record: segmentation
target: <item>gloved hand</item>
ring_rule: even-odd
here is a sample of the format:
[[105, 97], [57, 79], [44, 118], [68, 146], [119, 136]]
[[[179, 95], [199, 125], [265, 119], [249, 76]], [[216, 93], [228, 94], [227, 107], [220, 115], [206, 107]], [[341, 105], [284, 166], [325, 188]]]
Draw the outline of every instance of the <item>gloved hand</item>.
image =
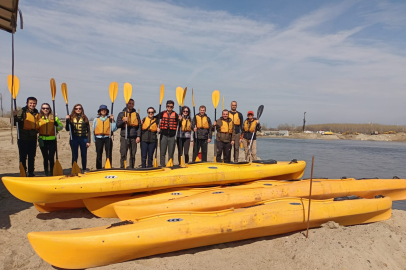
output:
[[54, 126], [57, 127], [59, 126], [57, 122], [55, 120], [54, 122]]

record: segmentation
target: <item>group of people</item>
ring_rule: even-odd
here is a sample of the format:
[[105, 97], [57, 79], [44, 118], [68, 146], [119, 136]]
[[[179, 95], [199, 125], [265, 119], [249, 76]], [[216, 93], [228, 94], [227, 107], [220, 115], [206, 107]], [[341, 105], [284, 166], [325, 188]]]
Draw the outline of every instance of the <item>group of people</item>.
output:
[[[166, 101], [166, 109], [158, 115], [153, 107], [147, 108], [147, 116], [142, 120], [134, 108], [134, 100], [130, 99], [125, 108], [119, 113], [116, 122], [113, 115], [109, 115], [109, 111], [106, 105], [101, 105], [93, 122], [93, 127], [91, 131], [89, 118], [85, 114], [83, 106], [79, 103], [74, 106], [71, 113], [67, 115], [65, 128], [70, 134], [70, 143], [72, 154], [72, 164], [77, 161], [80, 148], [82, 171], [87, 169], [87, 152], [93, 136], [97, 155], [96, 160], [96, 169], [102, 169], [103, 148], [106, 153], [106, 157], [112, 162], [112, 155], [113, 143], [111, 137], [116, 130], [120, 128], [120, 168], [134, 168], [137, 146], [140, 142], [142, 168], [152, 167], [159, 140], [160, 156], [160, 166], [166, 166], [166, 154], [169, 160], [174, 158], [175, 146], [178, 150], [178, 162], [181, 163], [182, 153], [185, 158], [185, 163], [194, 162], [200, 153], [200, 161], [207, 161], [208, 145], [212, 139], [212, 133], [216, 131], [216, 161], [230, 163], [232, 150], [234, 147], [234, 163], [239, 161], [239, 144], [243, 145], [246, 156], [252, 138], [251, 153], [251, 159], [256, 161], [256, 137], [255, 133], [261, 129], [259, 122], [254, 116], [253, 111], [249, 111], [244, 122], [243, 116], [237, 109], [237, 101], [231, 102], [231, 110], [223, 110], [220, 118], [212, 122], [206, 113], [206, 107], [203, 105], [199, 107], [199, 113], [192, 118], [190, 108], [186, 106], [182, 107], [180, 116], [174, 110], [174, 101], [170, 100]], [[62, 123], [53, 113], [49, 103], [43, 103], [39, 112], [36, 108], [37, 102], [36, 97], [28, 97], [25, 107], [14, 111], [14, 119], [18, 126], [19, 136], [18, 143], [20, 160], [29, 177], [34, 176], [34, 164], [36, 153], [37, 139], [44, 159], [44, 170], [46, 175], [52, 175], [56, 146], [56, 135], [63, 127]], [[191, 161], [189, 154], [190, 147], [194, 147]], [[128, 165], [126, 164], [128, 152], [130, 156]], [[28, 157], [28, 168], [26, 163]]]

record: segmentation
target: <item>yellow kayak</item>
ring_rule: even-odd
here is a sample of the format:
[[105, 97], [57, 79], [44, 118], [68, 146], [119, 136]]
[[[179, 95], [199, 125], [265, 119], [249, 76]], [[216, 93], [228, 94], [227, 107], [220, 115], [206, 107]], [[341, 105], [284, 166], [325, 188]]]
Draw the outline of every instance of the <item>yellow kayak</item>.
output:
[[[283, 185], [263, 186], [259, 188], [226, 189], [202, 192], [191, 196], [146, 205], [138, 204], [129, 205], [117, 204], [113, 207], [117, 216], [122, 220], [133, 220], [149, 216], [167, 212], [190, 211], [212, 211], [221, 210], [229, 208], [237, 208], [246, 207], [260, 201], [286, 197], [291, 197], [308, 198], [309, 194], [310, 180], [302, 180]], [[326, 199], [330, 198], [354, 195], [366, 198], [373, 198], [377, 195], [389, 196], [393, 200], [406, 200], [406, 179], [372, 179], [356, 180], [352, 178], [348, 179], [314, 179], [312, 190], [312, 199]], [[260, 183], [264, 181], [256, 181]]]
[[51, 203], [75, 200], [109, 195], [148, 191], [178, 187], [227, 184], [237, 182], [243, 182], [267, 178], [295, 179], [302, 177], [306, 163], [303, 161], [291, 162], [279, 162], [275, 165], [273, 162], [259, 161], [259, 162], [236, 164], [214, 163], [205, 163], [191, 164], [187, 167], [178, 169], [160, 168], [141, 170], [134, 170], [114, 169], [91, 172], [74, 176], [36, 177], [34, 182], [32, 178], [22, 177], [3, 177], [2, 180], [9, 192], [21, 200], [33, 203]]
[[75, 200], [71, 201], [64, 202], [48, 203], [34, 203], [35, 208], [40, 212], [51, 212], [55, 211], [71, 209], [82, 208], [86, 207], [82, 200]]
[[227, 189], [236, 189], [259, 188], [266, 186], [273, 186], [292, 183], [287, 181], [273, 180], [260, 180], [258, 181], [245, 183], [238, 185], [234, 185], [221, 187], [219, 186], [215, 187], [195, 188], [181, 188], [150, 192], [131, 194], [123, 194], [108, 196], [83, 199], [84, 206], [95, 215], [104, 218], [118, 218], [114, 207], [119, 205], [122, 206], [132, 206], [143, 205], [145, 206], [168, 202], [177, 199], [191, 196], [209, 191], [221, 191]]
[[[168, 213], [139, 220], [134, 222], [128, 221], [101, 227], [85, 229], [50, 232], [32, 232], [28, 234], [28, 238], [34, 250], [41, 258], [50, 264], [59, 268], [80, 269], [107, 265], [143, 257], [180, 250], [246, 239], [286, 233], [305, 229], [307, 225], [308, 199], [286, 198], [262, 202], [253, 207], [215, 212], [184, 212]], [[321, 201], [311, 200], [310, 227], [317, 227], [329, 221], [333, 221], [345, 226], [379, 221], [390, 219], [392, 200], [388, 197], [376, 199], [364, 199], [337, 201], [332, 199]]]

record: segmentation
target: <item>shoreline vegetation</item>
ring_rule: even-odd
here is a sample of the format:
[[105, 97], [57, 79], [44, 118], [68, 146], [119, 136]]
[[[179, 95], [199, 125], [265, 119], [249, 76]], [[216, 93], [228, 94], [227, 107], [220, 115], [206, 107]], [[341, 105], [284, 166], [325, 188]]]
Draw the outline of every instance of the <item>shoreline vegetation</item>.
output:
[[288, 136], [274, 135], [262, 135], [258, 134], [258, 137], [267, 138], [272, 138], [295, 139], [309, 139], [332, 140], [348, 140], [371, 141], [377, 141], [400, 142], [406, 142], [406, 133], [403, 132], [395, 134], [379, 134], [375, 135], [363, 134], [357, 134], [359, 135], [351, 134], [345, 135], [337, 133], [333, 133], [332, 135], [323, 135], [319, 133], [292, 133], [290, 132]]

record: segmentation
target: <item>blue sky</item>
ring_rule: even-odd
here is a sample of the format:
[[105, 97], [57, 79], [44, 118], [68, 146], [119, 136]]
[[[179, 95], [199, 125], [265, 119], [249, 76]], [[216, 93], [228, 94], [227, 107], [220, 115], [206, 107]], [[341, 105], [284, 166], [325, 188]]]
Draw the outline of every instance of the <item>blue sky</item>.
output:
[[[249, 110], [256, 111], [259, 105], [265, 105], [262, 122], [274, 127], [284, 123], [300, 125], [305, 110], [308, 124], [334, 122], [360, 123], [405, 124], [406, 72], [406, 1], [301, 1], [216, 1], [212, 0], [164, 1], [129, 0], [112, 1], [104, 0], [73, 1], [21, 0], [20, 7], [24, 16], [24, 29], [16, 32], [16, 74], [20, 79], [18, 102], [21, 106], [27, 96], [34, 95], [42, 102], [51, 102], [49, 79], [55, 78], [58, 88], [56, 100], [58, 115], [65, 115], [64, 101], [60, 93], [60, 83], [67, 82], [70, 108], [77, 103], [82, 103], [88, 116], [93, 118], [100, 104], [110, 105], [108, 86], [113, 80], [119, 83], [119, 94], [115, 104], [115, 115], [125, 106], [122, 89], [125, 82], [132, 83], [136, 109], [140, 107], [142, 118], [150, 105], [158, 109], [160, 84], [165, 84], [165, 99], [175, 99], [176, 86], [194, 88], [196, 104], [207, 104], [209, 117], [215, 117], [210, 93], [217, 88], [224, 97], [227, 109], [232, 100], [238, 100], [238, 108], [244, 115]], [[11, 73], [11, 34], [0, 32], [0, 77], [5, 78], [0, 90], [7, 97], [6, 76]], [[190, 91], [185, 104], [192, 105]]]

